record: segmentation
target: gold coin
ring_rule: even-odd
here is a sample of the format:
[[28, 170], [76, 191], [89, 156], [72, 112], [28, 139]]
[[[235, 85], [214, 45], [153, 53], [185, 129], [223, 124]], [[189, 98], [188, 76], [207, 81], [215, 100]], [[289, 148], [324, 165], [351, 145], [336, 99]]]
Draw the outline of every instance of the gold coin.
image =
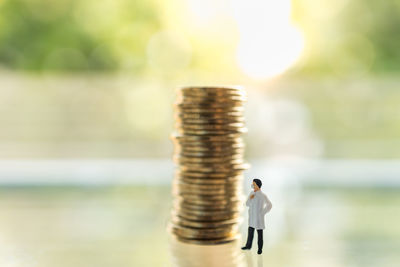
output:
[[176, 215], [171, 215], [171, 221], [176, 224], [189, 227], [196, 228], [206, 228], [221, 227], [226, 225], [239, 224], [244, 220], [240, 216], [238, 219], [219, 221], [213, 221], [209, 222], [209, 221], [204, 222], [198, 221], [194, 221], [188, 220], [182, 217], [180, 217]]
[[223, 180], [219, 183], [217, 182], [213, 183], [213, 181], [219, 181], [217, 180], [198, 179], [187, 179], [180, 177], [176, 177], [173, 179], [179, 179], [180, 182], [192, 184], [196, 185], [213, 186], [211, 185], [219, 186], [223, 186], [227, 184], [235, 185], [239, 185], [242, 184], [243, 180], [244, 179], [228, 180], [229, 181]]
[[246, 97], [247, 95], [245, 91], [243, 90], [227, 90], [211, 89], [207, 90], [196, 88], [185, 88], [176, 91], [176, 95], [183, 95], [200, 96], [200, 97], [205, 96], [209, 96], [228, 97]]
[[172, 182], [172, 186], [176, 186], [178, 187], [182, 190], [196, 190], [200, 192], [204, 191], [205, 192], [215, 192], [215, 193], [228, 191], [228, 192], [233, 190], [237, 191], [242, 188], [242, 184], [240, 180], [237, 180], [236, 184], [234, 182], [222, 184], [206, 184], [202, 185], [196, 184], [181, 180], [180, 177], [175, 177]]
[[190, 103], [211, 104], [225, 104], [225, 103], [229, 104], [234, 103], [237, 105], [244, 105], [244, 103], [248, 101], [246, 96], [241, 96], [237, 95], [231, 96], [211, 95], [207, 95], [185, 94], [181, 94], [176, 97], [175, 103], [181, 104], [182, 103]]
[[179, 178], [181, 182], [183, 182], [200, 185], [215, 185], [234, 184], [238, 184], [242, 183], [243, 177], [231, 179], [233, 178], [225, 179], [208, 179], [196, 178], [192, 178], [178, 177], [178, 180]]
[[[243, 145], [244, 143], [243, 138], [238, 138], [236, 137], [232, 138], [228, 136], [201, 136], [185, 135], [182, 137], [177, 138], [171, 137], [172, 141], [181, 144], [207, 146], [219, 146], [223, 145], [226, 146], [239, 144]], [[226, 137], [225, 139], [222, 137]]]
[[195, 112], [202, 113], [209, 113], [213, 114], [218, 113], [223, 113], [221, 114], [236, 112], [242, 112], [243, 115], [244, 113], [244, 107], [243, 105], [233, 106], [226, 105], [218, 107], [217, 105], [213, 106], [203, 106], [192, 104], [193, 105], [172, 104], [173, 107], [176, 112], [185, 112], [191, 113]]
[[188, 141], [180, 140], [173, 140], [175, 150], [199, 151], [202, 150], [207, 150], [215, 152], [221, 152], [238, 149], [242, 149], [245, 147], [245, 143], [242, 141], [231, 142], [217, 141], [200, 141], [186, 140]]
[[178, 92], [176, 95], [176, 99], [181, 101], [183, 100], [188, 101], [192, 99], [195, 101], [199, 101], [220, 102], [240, 102], [242, 103], [247, 102], [247, 94], [241, 94], [225, 92], [226, 93], [220, 92], [197, 92], [191, 91], [193, 92]]
[[234, 184], [238, 184], [242, 183], [243, 179], [242, 177], [238, 178], [215, 179], [213, 179], [195, 178], [189, 177], [191, 178], [181, 177], [174, 177], [174, 179], [178, 179], [182, 182], [183, 182], [200, 185], [215, 185]]
[[219, 124], [196, 124], [192, 123], [192, 124], [187, 123], [183, 124], [179, 123], [175, 123], [175, 126], [179, 128], [185, 129], [202, 130], [224, 130], [222, 131], [229, 130], [236, 130], [241, 128], [245, 128], [244, 124], [243, 123], [239, 123]]
[[240, 170], [245, 169], [246, 165], [247, 162], [238, 162], [240, 163], [230, 162], [186, 162], [184, 163], [186, 164], [178, 166], [182, 169], [184, 168], [189, 169], [193, 169], [193, 170], [198, 168], [203, 170], [204, 169], [212, 169], [216, 171], [219, 170], [232, 169], [236, 170]]
[[177, 131], [183, 134], [190, 135], [201, 135], [225, 135], [235, 133], [246, 133], [247, 131], [247, 129], [241, 129], [225, 131], [219, 130], [197, 130], [183, 129], [181, 128], [177, 130]]
[[[205, 210], [207, 206], [211, 210], [220, 210], [224, 207], [232, 207], [232, 210], [238, 210], [233, 206], [241, 205], [242, 199], [241, 201], [242, 193], [240, 192], [233, 192], [230, 194], [226, 193], [222, 193], [218, 195], [214, 194], [210, 195], [205, 195], [203, 194], [196, 197], [190, 196], [190, 194], [201, 194], [194, 191], [189, 191], [186, 193], [176, 193], [172, 191], [172, 194], [177, 198], [181, 198], [175, 203], [183, 203], [182, 207], [193, 209], [197, 207], [199, 210]], [[205, 208], [198, 208], [203, 207]], [[222, 208], [215, 208], [220, 207]]]
[[171, 134], [170, 137], [172, 140], [181, 140], [190, 141], [188, 140], [195, 141], [219, 141], [232, 142], [238, 140], [243, 140], [242, 136], [239, 134], [230, 134], [226, 136], [223, 137], [219, 136], [206, 136], [202, 137], [194, 136], [189, 136], [183, 135], [177, 132], [175, 132]]
[[179, 166], [176, 170], [176, 175], [181, 177], [188, 178], [192, 177], [194, 178], [198, 178], [217, 179], [226, 179], [230, 178], [233, 179], [237, 177], [243, 177], [242, 173], [244, 172], [240, 170], [239, 171], [235, 171], [219, 173], [206, 173], [194, 171], [183, 171], [179, 169]]
[[207, 216], [222, 215], [220, 216], [228, 215], [234, 213], [239, 213], [243, 210], [243, 206], [235, 205], [230, 208], [224, 209], [209, 209], [196, 208], [195, 206], [191, 205], [190, 207], [182, 205], [180, 206], [175, 206], [173, 209], [179, 213], [181, 211], [188, 214], [200, 216]]
[[180, 164], [187, 164], [185, 163], [194, 164], [242, 164], [247, 163], [243, 157], [238, 157], [234, 158], [228, 157], [213, 157], [215, 158], [207, 157], [192, 157], [178, 156], [174, 156], [173, 158], [173, 162]]
[[[226, 210], [225, 213], [223, 209], [210, 209], [210, 206], [204, 206], [202, 207], [198, 205], [196, 206], [192, 205], [178, 204], [174, 204], [173, 209], [179, 213], [178, 210], [186, 211], [190, 214], [194, 215], [203, 214], [209, 214], [207, 215], [214, 214], [220, 214], [218, 215], [224, 214], [228, 214]], [[225, 206], [221, 206], [224, 207], [231, 212], [235, 212], [240, 213], [244, 210], [243, 205], [234, 205], [228, 208], [225, 204]]]
[[244, 88], [241, 86], [184, 86], [177, 89], [179, 91], [185, 92], [187, 91], [191, 92], [192, 91], [219, 92], [245, 92]]
[[230, 204], [214, 205], [216, 204], [210, 205], [202, 205], [198, 204], [188, 203], [184, 201], [179, 201], [175, 199], [173, 203], [173, 208], [180, 207], [186, 209], [200, 210], [207, 211], [212, 211], [231, 210], [240, 211], [243, 209], [243, 205], [239, 205], [238, 203], [234, 204]]
[[174, 146], [174, 154], [178, 155], [181, 154], [188, 154], [195, 155], [204, 156], [208, 155], [213, 156], [233, 155], [238, 154], [243, 155], [244, 149], [244, 143], [236, 143], [238, 144], [230, 145], [222, 145], [216, 146], [217, 145], [212, 145], [194, 146], [196, 145], [188, 146]]
[[201, 188], [197, 188], [180, 185], [173, 184], [171, 190], [172, 193], [176, 195], [183, 195], [181, 196], [189, 195], [190, 198], [223, 199], [226, 197], [234, 197], [239, 194], [240, 194], [242, 190], [243, 189], [238, 187], [234, 189], [225, 188], [217, 189], [212, 189], [206, 190]]
[[180, 157], [181, 158], [184, 158], [191, 162], [219, 162], [235, 160], [240, 160], [245, 161], [244, 158], [243, 153], [235, 152], [230, 152], [228, 153], [226, 152], [222, 154], [219, 152], [207, 152], [209, 153], [202, 152], [201, 154], [198, 152], [184, 152], [176, 153], [176, 151], [173, 155], [173, 159], [177, 158], [178, 161]]
[[[200, 139], [196, 140], [192, 137], [216, 137], [218, 136], [198, 136], [188, 135], [190, 136], [185, 136], [185, 138], [173, 139], [171, 140], [176, 144], [178, 144], [184, 146], [181, 148], [185, 149], [187, 145], [188, 146], [192, 146], [213, 147], [223, 147], [228, 148], [234, 146], [239, 146], [244, 147], [244, 141], [241, 139], [231, 139], [227, 138], [226, 140], [211, 139], [203, 138], [205, 139], [198, 138]], [[224, 136], [220, 136], [218, 137], [223, 137]]]
[[207, 124], [216, 125], [228, 125], [234, 123], [242, 123], [244, 126], [245, 121], [244, 118], [221, 119], [215, 118], [211, 118], [207, 119], [205, 118], [195, 119], [191, 119], [175, 117], [175, 125], [184, 125], [188, 124], [201, 125]]
[[173, 105], [176, 108], [180, 110], [193, 109], [208, 109], [215, 110], [213, 109], [229, 110], [233, 109], [234, 110], [238, 110], [242, 111], [244, 109], [242, 103], [238, 102], [210, 103], [198, 102], [200, 103], [191, 102], [193, 103], [183, 102], [185, 103], [179, 102], [174, 102]]
[[[181, 192], [177, 193], [173, 192], [174, 196], [177, 197], [185, 198], [188, 202], [201, 201], [213, 201], [225, 203], [225, 202], [228, 203], [241, 200], [243, 197], [240, 191], [236, 191], [226, 191], [228, 192], [223, 194], [217, 195], [218, 194], [208, 195], [200, 193], [195, 193], [187, 191], [188, 192]], [[173, 188], [171, 188], [171, 193], [173, 190]]]
[[176, 213], [180, 215], [179, 216], [187, 219], [203, 221], [213, 221], [228, 220], [238, 218], [240, 215], [240, 213], [233, 213], [225, 215], [202, 215], [202, 216], [185, 213], [181, 211], [180, 211]]
[[177, 98], [182, 97], [190, 97], [205, 98], [209, 98], [214, 99], [212, 98], [221, 99], [227, 99], [229, 100], [239, 98], [240, 100], [245, 99], [247, 98], [247, 94], [243, 92], [225, 91], [206, 91], [192, 90], [190, 91], [179, 91], [175, 94]]
[[179, 230], [171, 223], [170, 222], [167, 226], [167, 230], [173, 237], [182, 242], [197, 244], [220, 244], [230, 242], [233, 240], [237, 239], [238, 231], [239, 230], [234, 230], [229, 232], [225, 232], [224, 234], [219, 233], [217, 234], [211, 234], [203, 235], [199, 233], [196, 235], [190, 232]]
[[173, 185], [171, 189], [172, 194], [180, 195], [195, 194], [197, 195], [215, 199], [221, 199], [230, 196], [234, 197], [235, 195], [240, 194], [239, 190], [235, 189], [224, 188], [216, 189], [207, 189], [190, 187], [181, 185]]
[[244, 98], [245, 99], [247, 98], [247, 94], [245, 92], [241, 91], [221, 91], [216, 90], [212, 91], [208, 90], [209, 91], [199, 90], [181, 90], [176, 92], [176, 96], [177, 98], [182, 97], [190, 97], [205, 98], [209, 98], [214, 99], [212, 98], [222, 99], [226, 99], [230, 100], [231, 99], [239, 98], [240, 100]]
[[244, 159], [243, 158], [235, 157], [237, 158], [229, 157], [188, 157], [175, 155], [172, 160], [177, 163], [181, 163], [184, 164], [188, 163], [193, 164], [209, 164], [207, 163], [216, 164], [241, 164], [246, 163]]
[[182, 237], [191, 238], [220, 238], [233, 235], [237, 233], [238, 231], [238, 226], [236, 225], [229, 225], [224, 228], [219, 228], [215, 229], [211, 228], [192, 228], [180, 226], [171, 223], [170, 227], [173, 233], [174, 233]]
[[193, 151], [187, 150], [181, 151], [183, 150], [177, 150], [176, 147], [173, 155], [180, 157], [179, 156], [190, 158], [224, 158], [228, 157], [234, 159], [239, 159], [243, 158], [243, 154], [244, 150], [242, 149], [228, 150], [223, 152], [217, 151]]
[[176, 211], [175, 214], [176, 214], [180, 217], [184, 218], [188, 220], [199, 221], [215, 221], [215, 222], [219, 221], [236, 219], [240, 218], [240, 213], [235, 213], [223, 215], [196, 215], [185, 213], [181, 211]]
[[206, 190], [217, 190], [223, 188], [224, 188], [232, 189], [243, 186], [241, 184], [242, 181], [241, 180], [237, 180], [237, 183], [233, 182], [222, 184], [205, 184], [201, 185], [185, 181], [181, 181], [183, 180], [179, 178], [181, 177], [175, 177], [173, 180], [173, 182], [178, 182], [178, 183], [188, 187], [198, 188]]
[[212, 199], [192, 198], [184, 198], [183, 196], [178, 195], [174, 196], [178, 201], [183, 201], [189, 204], [206, 205], [232, 205], [243, 202], [245, 198], [241, 195], [239, 195], [233, 198], [217, 199], [218, 200]]
[[176, 121], [174, 125], [176, 126], [174, 127], [193, 127], [202, 129], [205, 127], [211, 127], [212, 129], [227, 128], [241, 128], [245, 127], [245, 123], [243, 122], [229, 122], [221, 123], [215, 124], [217, 123], [211, 123], [210, 121], [204, 122], [205, 121], [188, 120], [184, 121], [186, 122], [182, 122]]
[[179, 170], [186, 172], [194, 172], [211, 173], [209, 172], [216, 173], [229, 173], [233, 171], [237, 171], [241, 170], [243, 171], [249, 168], [249, 164], [245, 163], [247, 164], [218, 164], [220, 165], [212, 164], [208, 164], [208, 167], [206, 164], [200, 165], [202, 164], [187, 164], [179, 166]]
[[192, 113], [212, 113], [210, 114], [221, 113], [239, 112], [243, 112], [244, 111], [244, 107], [243, 106], [231, 107], [215, 107], [211, 108], [205, 107], [194, 107], [196, 106], [190, 107], [182, 107], [174, 105], [174, 109], [179, 112]]
[[211, 205], [220, 206], [227, 206], [240, 205], [244, 205], [241, 203], [245, 200], [243, 199], [237, 200], [239, 199], [233, 200], [216, 200], [196, 199], [183, 199], [183, 197], [179, 196], [175, 196], [177, 200], [177, 201], [186, 203], [186, 205], [208, 206], [213, 206]]
[[192, 227], [183, 225], [179, 223], [179, 220], [176, 224], [175, 221], [170, 220], [172, 221], [168, 222], [171, 223], [173, 227], [179, 228], [181, 234], [197, 236], [204, 236], [202, 237], [209, 236], [215, 234], [225, 234], [229, 233], [233, 230], [238, 230], [239, 224], [237, 223], [221, 225], [213, 227]]
[[212, 97], [205, 97], [189, 96], [181, 95], [176, 98], [172, 105], [179, 106], [189, 106], [187, 107], [196, 106], [204, 106], [208, 108], [216, 106], [216, 107], [223, 106], [244, 106], [245, 102], [246, 102], [244, 97], [239, 98], [239, 97], [234, 98]]
[[216, 113], [190, 113], [180, 112], [178, 111], [174, 113], [174, 118], [191, 119], [240, 119], [244, 118], [244, 114], [241, 110], [241, 112], [236, 112]]
[[174, 202], [173, 206], [174, 210], [175, 211], [181, 209], [186, 210], [190, 210], [214, 212], [219, 212], [223, 210], [223, 209], [232, 211], [241, 212], [243, 211], [243, 205], [233, 204], [235, 205], [213, 205], [215, 206], [209, 205], [202, 205], [190, 203], [182, 202]]
[[181, 211], [194, 215], [224, 215], [229, 214], [233, 212], [239, 212], [239, 213], [243, 211], [243, 206], [241, 205], [236, 205], [228, 206], [224, 205], [222, 206], [218, 209], [214, 208], [210, 208], [210, 206], [191, 205], [187, 205], [180, 203], [178, 204], [174, 204], [174, 210], [177, 211], [183, 210]]
[[236, 157], [237, 158], [241, 158], [244, 154], [244, 147], [206, 147], [208, 146], [201, 147], [197, 147], [193, 146], [189, 147], [183, 147], [175, 146], [173, 155], [178, 156], [182, 156], [187, 155], [188, 158], [232, 158]]

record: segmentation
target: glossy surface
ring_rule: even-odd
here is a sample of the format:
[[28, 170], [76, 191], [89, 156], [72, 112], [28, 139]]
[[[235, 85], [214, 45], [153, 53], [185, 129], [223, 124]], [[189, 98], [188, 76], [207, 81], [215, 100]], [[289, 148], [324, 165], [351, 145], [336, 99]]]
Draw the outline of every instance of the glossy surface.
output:
[[0, 266], [51, 267], [118, 266], [281, 266], [398, 266], [400, 262], [400, 227], [400, 192], [393, 189], [342, 189], [304, 188], [295, 201], [271, 199], [274, 205], [267, 217], [263, 252], [261, 256], [256, 254], [256, 234], [253, 241], [252, 251], [241, 251], [247, 229], [247, 210], [243, 211], [244, 221], [241, 225], [242, 239], [234, 243], [215, 246], [199, 246], [176, 242], [166, 232], [167, 221], [172, 203], [170, 186], [151, 186], [121, 187], [1, 187], [0, 195]]

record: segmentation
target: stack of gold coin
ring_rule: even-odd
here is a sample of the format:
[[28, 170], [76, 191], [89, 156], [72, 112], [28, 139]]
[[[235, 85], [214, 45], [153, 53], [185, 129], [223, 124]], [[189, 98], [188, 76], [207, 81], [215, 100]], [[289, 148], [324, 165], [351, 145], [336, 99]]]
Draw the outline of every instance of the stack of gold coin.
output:
[[246, 100], [245, 90], [240, 87], [184, 87], [177, 90], [177, 99], [174, 104], [175, 112], [175, 131], [171, 136], [174, 146], [173, 160], [177, 166], [172, 187], [174, 202], [168, 227], [169, 231], [178, 239], [187, 243], [206, 244], [220, 244], [236, 240], [239, 236], [239, 226], [242, 220], [240, 214], [242, 210], [242, 188], [243, 172], [250, 166], [243, 158], [244, 148], [242, 134], [247, 132], [244, 120], [244, 109], [243, 105]]

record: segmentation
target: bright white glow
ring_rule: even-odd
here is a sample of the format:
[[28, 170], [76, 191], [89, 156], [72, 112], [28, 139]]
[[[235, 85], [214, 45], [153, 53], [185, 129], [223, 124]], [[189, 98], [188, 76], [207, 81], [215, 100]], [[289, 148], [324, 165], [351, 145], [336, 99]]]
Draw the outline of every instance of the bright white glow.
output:
[[277, 1], [267, 0], [248, 0], [246, 1], [234, 0], [234, 14], [239, 26], [240, 35], [240, 39], [237, 52], [237, 57], [238, 65], [245, 74], [256, 79], [265, 79], [279, 74], [283, 72], [293, 64], [299, 57], [304, 47], [304, 41], [301, 34], [290, 22], [290, 0], [281, 0]]
[[218, 16], [218, 10], [215, 6], [216, 3], [212, 0], [188, 0], [188, 7], [190, 11], [193, 16], [192, 17], [193, 20], [200, 25], [203, 24], [207, 24]]

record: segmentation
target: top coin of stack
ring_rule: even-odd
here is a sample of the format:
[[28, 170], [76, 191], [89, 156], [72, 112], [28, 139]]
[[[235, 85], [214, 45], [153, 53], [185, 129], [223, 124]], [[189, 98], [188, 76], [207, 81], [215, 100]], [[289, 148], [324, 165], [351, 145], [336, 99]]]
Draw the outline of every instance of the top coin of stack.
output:
[[217, 244], [229, 242], [238, 238], [239, 234], [238, 228], [241, 221], [240, 216], [243, 198], [241, 194], [242, 190], [242, 172], [250, 166], [243, 158], [244, 144], [241, 135], [248, 131], [245, 127], [243, 102], [247, 100], [245, 92], [241, 87], [186, 87], [178, 89], [177, 99], [174, 105], [175, 126], [176, 130], [171, 136], [174, 146], [174, 161], [177, 165], [172, 191], [174, 199], [174, 203], [168, 228], [179, 240], [190, 243], [205, 244]]

